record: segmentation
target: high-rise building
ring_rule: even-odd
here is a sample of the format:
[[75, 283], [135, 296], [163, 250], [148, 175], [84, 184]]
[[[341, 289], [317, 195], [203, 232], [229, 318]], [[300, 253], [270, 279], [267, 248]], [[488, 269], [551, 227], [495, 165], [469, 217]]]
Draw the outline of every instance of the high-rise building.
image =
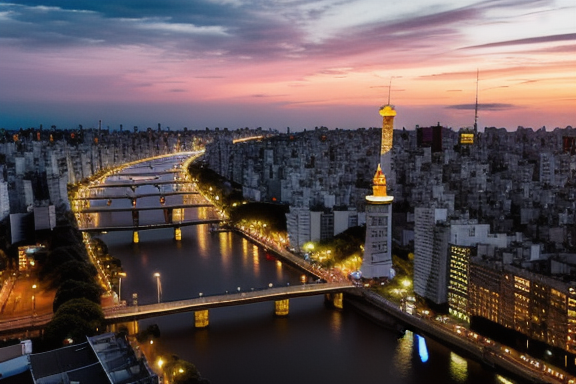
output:
[[449, 310], [450, 314], [465, 321], [469, 321], [468, 310], [468, 297], [469, 275], [469, 265], [473, 247], [468, 246], [450, 245], [449, 266], [448, 299]]
[[436, 304], [444, 304], [447, 300], [448, 247], [450, 235], [450, 226], [446, 224], [447, 216], [447, 209], [443, 208], [432, 208], [416, 207], [414, 217], [415, 221], [414, 234], [414, 292], [419, 296], [427, 299]]
[[361, 269], [362, 277], [369, 278], [389, 277], [392, 266], [391, 250], [392, 244], [392, 206], [393, 196], [388, 196], [386, 188], [386, 178], [379, 164], [373, 180], [373, 194], [366, 196], [366, 232], [363, 261]]
[[[2, 220], [7, 217], [10, 213], [10, 199], [8, 189], [8, 183], [0, 179], [0, 220]], [[2, 170], [0, 167], [0, 171]]]

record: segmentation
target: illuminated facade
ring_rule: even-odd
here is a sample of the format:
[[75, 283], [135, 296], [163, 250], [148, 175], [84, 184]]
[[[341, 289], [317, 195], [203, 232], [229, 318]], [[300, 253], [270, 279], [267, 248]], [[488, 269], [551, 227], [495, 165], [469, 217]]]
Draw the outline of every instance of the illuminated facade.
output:
[[389, 277], [392, 264], [391, 252], [392, 240], [391, 234], [392, 228], [392, 205], [393, 197], [387, 195], [386, 184], [386, 178], [379, 164], [373, 180], [373, 194], [366, 197], [366, 233], [363, 262], [361, 267], [362, 277], [369, 278]]
[[470, 277], [468, 303], [470, 316], [479, 316], [526, 335], [530, 338], [564, 350], [573, 354], [576, 353], [576, 287], [572, 284], [508, 265], [500, 266], [483, 262], [471, 262], [470, 267]]
[[389, 178], [392, 174], [392, 170], [391, 166], [392, 160], [392, 153], [391, 153], [393, 142], [393, 137], [394, 119], [396, 115], [396, 111], [392, 105], [387, 104], [387, 105], [380, 107], [379, 114], [383, 117], [381, 141], [380, 160], [380, 165], [384, 174]]
[[475, 138], [475, 137], [474, 133], [468, 132], [460, 132], [459, 139], [459, 144], [462, 145], [470, 145], [474, 144]]
[[469, 321], [468, 312], [468, 297], [469, 275], [469, 266], [472, 249], [471, 247], [463, 246], [451, 245], [449, 251], [450, 255], [449, 260], [448, 305], [450, 314], [466, 321]]

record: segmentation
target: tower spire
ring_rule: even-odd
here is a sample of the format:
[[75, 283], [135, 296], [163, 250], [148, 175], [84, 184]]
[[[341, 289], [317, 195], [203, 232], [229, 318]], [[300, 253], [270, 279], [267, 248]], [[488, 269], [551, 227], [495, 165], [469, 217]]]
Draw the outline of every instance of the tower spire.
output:
[[391, 99], [391, 86], [392, 78], [393, 78], [391, 75], [389, 82], [388, 98], [388, 102], [387, 105], [390, 105]]

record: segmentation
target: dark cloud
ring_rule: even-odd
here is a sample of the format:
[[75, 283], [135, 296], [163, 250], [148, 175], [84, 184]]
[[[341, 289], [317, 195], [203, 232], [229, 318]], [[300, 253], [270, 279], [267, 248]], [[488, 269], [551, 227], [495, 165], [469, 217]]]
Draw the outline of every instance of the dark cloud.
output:
[[423, 51], [430, 51], [430, 56], [445, 54], [443, 46], [449, 46], [452, 41], [460, 39], [459, 29], [463, 23], [472, 22], [482, 16], [482, 11], [472, 7], [468, 7], [427, 15], [411, 15], [395, 21], [373, 23], [368, 25], [350, 28], [338, 35], [319, 44], [314, 45], [310, 44], [305, 46], [305, 52], [312, 55], [330, 57], [346, 57], [385, 49], [391, 55], [386, 57], [375, 57], [374, 60], [389, 62], [393, 60], [404, 61], [406, 57], [412, 57]]
[[[518, 108], [514, 104], [500, 103], [481, 103], [477, 105], [479, 110], [488, 111], [500, 111], [513, 109]], [[455, 104], [457, 105], [452, 105], [445, 107], [449, 109], [464, 110], [474, 110], [477, 106], [474, 104]]]
[[510, 40], [498, 42], [479, 45], [471, 46], [463, 48], [464, 49], [488, 48], [517, 45], [535, 44], [557, 42], [568, 41], [572, 42], [576, 40], [576, 33], [572, 33], [570, 34], [566, 34], [543, 36], [522, 39]]
[[230, 57], [258, 58], [269, 60], [299, 51], [298, 43], [303, 36], [292, 23], [277, 17], [272, 17], [273, 13], [263, 14], [247, 6], [232, 7], [226, 4], [218, 4], [200, 0], [186, 1], [169, 0], [165, 1], [77, 1], [55, 0], [46, 5], [44, 1], [31, 0], [7, 4], [0, 3], [0, 12], [6, 12], [0, 26], [0, 42], [24, 49], [57, 48], [95, 46], [117, 46], [128, 45], [153, 46], [166, 51], [171, 55], [182, 55], [195, 58], [217, 48], [223, 58]]

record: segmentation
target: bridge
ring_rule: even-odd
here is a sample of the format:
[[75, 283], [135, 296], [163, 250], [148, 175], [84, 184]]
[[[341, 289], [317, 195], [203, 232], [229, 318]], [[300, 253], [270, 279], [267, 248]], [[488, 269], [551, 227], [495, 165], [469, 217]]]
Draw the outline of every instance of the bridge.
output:
[[[105, 320], [109, 327], [113, 327], [119, 323], [130, 323], [149, 318], [188, 312], [195, 312], [195, 327], [200, 328], [209, 326], [209, 310], [220, 307], [251, 304], [260, 302], [275, 301], [275, 316], [286, 316], [289, 312], [289, 299], [294, 298], [324, 294], [326, 300], [336, 308], [343, 308], [343, 293], [359, 289], [349, 282], [331, 282], [324, 283], [295, 285], [236, 292], [209, 296], [200, 296], [196, 298], [143, 305], [108, 307], [103, 308]], [[12, 334], [38, 330], [42, 330], [52, 320], [52, 314], [45, 314], [41, 316], [28, 316], [16, 319], [7, 319], [0, 321], [0, 335]]]
[[[185, 171], [172, 168], [167, 171], [152, 172], [117, 173], [107, 177], [123, 177], [129, 175], [137, 175], [145, 179], [134, 179], [130, 182], [109, 180], [88, 186], [84, 191], [95, 190], [104, 192], [92, 196], [80, 195], [73, 199], [73, 209], [81, 232], [133, 231], [133, 243], [139, 243], [139, 231], [155, 229], [174, 228], [174, 240], [181, 240], [181, 227], [185, 226], [207, 224], [219, 224], [223, 218], [213, 209], [214, 205], [193, 188], [193, 183], [186, 180], [184, 176], [178, 177], [174, 180], [158, 180], [160, 176]], [[137, 206], [137, 199], [156, 196], [160, 197], [158, 205], [146, 206]], [[160, 191], [160, 185], [184, 185], [184, 190], [166, 191]], [[159, 191], [136, 194], [136, 188], [142, 186], [155, 186]], [[134, 193], [121, 195], [111, 192], [112, 188], [129, 187]], [[130, 199], [132, 206], [112, 206], [114, 200]], [[181, 195], [183, 201], [170, 204], [166, 202], [166, 196]], [[184, 218], [191, 215], [189, 210], [195, 208], [207, 208], [208, 212], [200, 212], [192, 213], [193, 217]], [[91, 206], [91, 200], [104, 200], [108, 200], [106, 205]], [[152, 212], [152, 216], [145, 216], [141, 221], [140, 212]], [[154, 211], [162, 212], [164, 217], [158, 216]], [[129, 212], [131, 215], [122, 215]]]
[[212, 224], [217, 225], [221, 223], [222, 219], [218, 218], [210, 218], [202, 219], [198, 218], [194, 219], [184, 220], [173, 223], [167, 223], [145, 224], [134, 225], [96, 226], [83, 226], [79, 227], [80, 232], [94, 233], [98, 233], [116, 231], [133, 231], [133, 243], [139, 243], [139, 236], [138, 231], [145, 230], [174, 228], [175, 234], [175, 240], [181, 240], [181, 227], [195, 225]]
[[123, 195], [112, 195], [114, 194], [106, 195], [97, 195], [86, 197], [78, 197], [71, 199], [74, 201], [104, 200], [137, 199], [148, 197], [170, 196], [175, 195], [197, 195], [200, 193], [196, 191], [165, 191], [167, 192], [162, 192], [146, 193], [130, 195], [127, 194]]
[[214, 207], [214, 205], [205, 200], [202, 202], [198, 202], [187, 204], [166, 204], [161, 206], [153, 207], [118, 207], [100, 206], [85, 208], [81, 209], [76, 212], [83, 213], [95, 213], [118, 212], [128, 212], [147, 211], [169, 209], [183, 209], [187, 208], [210, 207]]
[[342, 292], [358, 288], [349, 282], [336, 282], [332, 283], [304, 284], [295, 286], [275, 287], [259, 290], [239, 291], [222, 295], [206, 296], [191, 299], [152, 304], [109, 308], [104, 311], [107, 324], [130, 322], [158, 316], [168, 315], [193, 311], [195, 315], [195, 327], [204, 327], [208, 325], [208, 310], [220, 307], [249, 304], [268, 301], [275, 301], [275, 315], [280, 316], [286, 316], [289, 312], [289, 299], [293, 298], [324, 294], [329, 301], [337, 308], [342, 308]]
[[148, 180], [134, 180], [130, 182], [122, 181], [117, 182], [113, 181], [108, 181], [104, 184], [95, 184], [85, 187], [89, 189], [114, 188], [131, 188], [151, 185], [156, 186], [172, 184], [183, 184], [185, 185], [193, 183], [191, 181], [178, 179], [179, 180], [165, 180], [152, 179]]
[[[113, 176], [125, 176], [129, 177], [134, 176], [138, 176], [151, 177], [158, 176], [164, 174], [174, 173], [178, 173], [182, 171], [181, 169], [170, 168], [170, 169], [163, 170], [155, 172], [124, 172], [122, 171], [114, 172], [110, 175]], [[147, 169], [153, 169], [155, 168], [145, 167]]]

